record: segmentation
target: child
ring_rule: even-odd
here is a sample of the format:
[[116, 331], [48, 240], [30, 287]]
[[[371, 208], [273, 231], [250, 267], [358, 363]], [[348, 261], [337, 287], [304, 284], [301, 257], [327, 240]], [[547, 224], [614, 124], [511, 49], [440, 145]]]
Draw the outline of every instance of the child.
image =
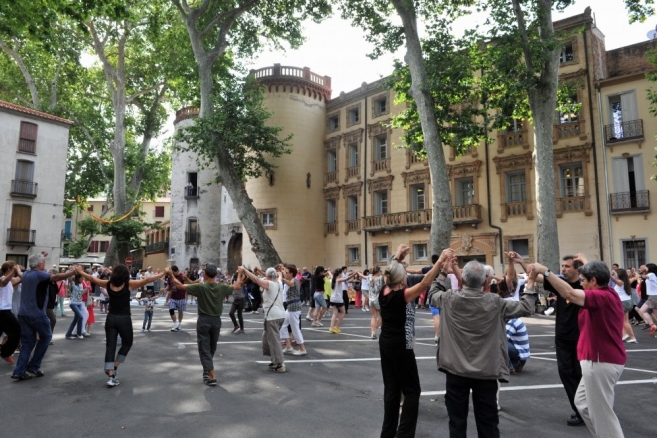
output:
[[150, 331], [153, 314], [154, 305], [156, 304], [156, 299], [152, 290], [146, 290], [146, 297], [139, 300], [144, 303], [145, 308], [144, 319], [142, 327], [141, 332]]

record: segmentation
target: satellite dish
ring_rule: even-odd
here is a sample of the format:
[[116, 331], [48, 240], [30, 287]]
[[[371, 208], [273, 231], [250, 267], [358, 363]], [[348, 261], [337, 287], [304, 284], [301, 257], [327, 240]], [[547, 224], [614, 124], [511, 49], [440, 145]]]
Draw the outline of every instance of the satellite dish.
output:
[[647, 37], [652, 40], [653, 40], [657, 39], [657, 26], [655, 26], [655, 29], [651, 30], [647, 33]]

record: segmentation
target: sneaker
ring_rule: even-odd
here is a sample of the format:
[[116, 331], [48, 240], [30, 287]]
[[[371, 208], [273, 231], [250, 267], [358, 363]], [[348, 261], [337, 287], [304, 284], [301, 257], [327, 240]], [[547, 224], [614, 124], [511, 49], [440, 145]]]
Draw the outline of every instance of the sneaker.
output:
[[367, 306], [365, 309], [366, 312], [369, 312], [370, 310], [369, 306], [368, 308]]
[[146, 330], [148, 331], [146, 332], [149, 332], [150, 334], [151, 330], [150, 328]]
[[240, 328], [239, 327], [235, 327], [231, 332], [233, 334], [235, 334], [239, 332], [240, 330]]
[[305, 319], [310, 322], [313, 322], [313, 319], [308, 316], [307, 315]]
[[336, 327], [334, 331], [336, 334], [342, 333], [341, 329], [337, 327]]
[[554, 313], [555, 309], [552, 307], [549, 308], [544, 311], [544, 315], [552, 315]]
[[69, 340], [73, 340], [78, 339], [78, 337], [74, 335], [70, 336], [66, 336], [65, 338]]
[[334, 330], [334, 328], [331, 328], [327, 331], [330, 333], [335, 333]]
[[207, 386], [213, 386], [213, 387], [218, 385], [217, 380], [215, 379], [208, 379], [206, 383]]
[[319, 321], [317, 321], [316, 323], [317, 325], [315, 326], [319, 327], [323, 327], [325, 325]]
[[28, 374], [18, 375], [13, 374], [11, 377], [12, 379], [20, 381], [28, 380], [32, 378], [32, 376]]
[[635, 339], [637, 338], [631, 338], [626, 341], [625, 342], [629, 344], [635, 344], [639, 342]]
[[377, 339], [377, 336], [375, 332], [371, 334], [371, 339]]
[[275, 372], [280, 373], [285, 373], [286, 371], [285, 365], [283, 364], [279, 364], [274, 370]]
[[172, 332], [178, 331], [178, 327], [179, 326], [175, 325], [169, 330]]
[[268, 364], [268, 369], [273, 370], [277, 367], [276, 366], [273, 362]]
[[206, 385], [209, 379], [209, 373], [205, 371], [204, 371], [202, 375], [203, 383]]
[[2, 359], [8, 364], [13, 365], [15, 362], [13, 358], [14, 357], [8, 356], [10, 357], [3, 357]]
[[283, 349], [283, 354], [292, 354], [296, 351], [291, 347]]
[[245, 331], [241, 329], [236, 333], [239, 334], [245, 334]]
[[91, 335], [91, 333], [86, 332], [82, 334], [82, 337], [90, 337]]
[[141, 330], [142, 334], [143, 333], [146, 331], [143, 327]]
[[626, 341], [631, 337], [628, 334], [626, 334], [622, 337], [622, 341], [624, 342]]
[[314, 322], [312, 322], [311, 325], [311, 327], [320, 327], [320, 325], [318, 323]]
[[117, 377], [113, 376], [112, 375], [106, 383], [106, 386], [110, 388], [114, 387], [119, 385], [120, 383]]
[[307, 355], [307, 351], [305, 350], [297, 350], [293, 352], [293, 356], [302, 356]]
[[25, 372], [28, 374], [32, 376], [33, 377], [38, 377], [36, 378], [44, 377], [45, 373], [44, 372], [40, 370], [36, 371], [30, 370], [29, 369]]
[[437, 345], [439, 341], [438, 336], [435, 336], [434, 339], [435, 344]]
[[363, 307], [360, 309], [364, 312], [366, 312], [366, 308], [364, 307]]
[[650, 327], [650, 330], [649, 332], [652, 336], [657, 330], [657, 326], [654, 324], [653, 323]]

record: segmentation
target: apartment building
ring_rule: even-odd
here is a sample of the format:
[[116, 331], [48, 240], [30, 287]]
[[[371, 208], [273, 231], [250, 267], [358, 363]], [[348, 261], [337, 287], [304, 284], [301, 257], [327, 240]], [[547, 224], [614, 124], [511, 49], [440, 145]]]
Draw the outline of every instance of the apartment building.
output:
[[12, 260], [26, 267], [30, 255], [44, 251], [49, 254], [48, 263], [56, 264], [60, 256], [60, 224], [63, 218], [63, 207], [68, 139], [73, 122], [62, 118], [0, 100], [0, 150], [4, 156], [0, 163], [0, 193], [5, 193], [2, 221], [0, 256], [2, 260]]
[[[272, 114], [271, 123], [284, 129], [281, 135], [293, 134], [293, 153], [276, 159], [276, 171], [262, 178], [246, 181], [246, 188], [273, 243], [284, 260], [298, 265], [334, 267], [345, 265], [355, 268], [385, 264], [400, 243], [411, 244], [410, 264], [419, 266], [429, 264], [428, 241], [432, 215], [431, 180], [427, 164], [401, 146], [401, 131], [389, 128], [388, 121], [402, 110], [382, 79], [331, 99], [330, 78], [304, 68], [276, 65], [251, 72], [266, 87], [265, 104]], [[655, 219], [650, 210], [650, 189], [656, 182], [648, 178], [654, 173], [655, 123], [643, 122], [652, 118], [646, 98], [645, 72], [652, 68], [645, 60], [645, 51], [657, 46], [651, 41], [607, 52], [602, 31], [596, 27], [589, 8], [582, 14], [553, 23], [557, 31], [571, 34], [561, 50], [559, 80], [572, 86], [571, 100], [579, 104], [579, 110], [555, 114], [553, 132], [554, 168], [560, 251], [564, 254], [583, 252], [591, 258], [633, 267], [657, 258], [657, 249], [650, 250], [650, 241], [656, 241]], [[454, 221], [451, 244], [462, 264], [473, 259], [492, 265], [499, 273], [505, 264], [502, 252], [514, 250], [530, 261], [536, 260], [537, 211], [541, 203], [535, 189], [533, 128], [528, 120], [511, 120], [509, 129], [492, 133], [493, 141], [483, 142], [460, 157], [449, 144], [444, 145], [452, 200]], [[245, 244], [241, 254], [244, 264], [257, 265], [257, 260]]]

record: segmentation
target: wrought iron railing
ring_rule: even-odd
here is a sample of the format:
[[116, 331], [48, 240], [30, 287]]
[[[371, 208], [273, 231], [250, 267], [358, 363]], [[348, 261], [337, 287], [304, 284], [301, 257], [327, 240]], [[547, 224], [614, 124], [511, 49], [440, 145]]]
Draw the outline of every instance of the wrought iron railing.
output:
[[37, 196], [37, 192], [38, 184], [28, 180], [12, 180], [11, 187], [11, 195], [16, 196], [29, 197], [33, 198]]
[[200, 243], [200, 234], [197, 230], [192, 232], [188, 231], [186, 232], [185, 233], [185, 244], [191, 245], [195, 245]]
[[611, 143], [636, 139], [640, 139], [644, 137], [643, 127], [643, 123], [642, 119], [637, 119], [639, 120], [626, 121], [605, 126], [605, 135], [607, 143]]
[[612, 193], [610, 195], [610, 207], [611, 213], [634, 212], [644, 212], [650, 210], [650, 205], [649, 190], [639, 190], [641, 191]]
[[186, 187], [185, 190], [185, 199], [195, 199], [199, 197], [198, 194], [198, 187]]
[[164, 251], [168, 249], [169, 243], [168, 241], [162, 241], [160, 242], [153, 243], [145, 246], [145, 252], [147, 253], [151, 253], [159, 251]]
[[10, 244], [31, 245], [35, 245], [36, 230], [22, 229], [9, 228], [7, 231], [7, 236], [6, 243], [12, 245]]

